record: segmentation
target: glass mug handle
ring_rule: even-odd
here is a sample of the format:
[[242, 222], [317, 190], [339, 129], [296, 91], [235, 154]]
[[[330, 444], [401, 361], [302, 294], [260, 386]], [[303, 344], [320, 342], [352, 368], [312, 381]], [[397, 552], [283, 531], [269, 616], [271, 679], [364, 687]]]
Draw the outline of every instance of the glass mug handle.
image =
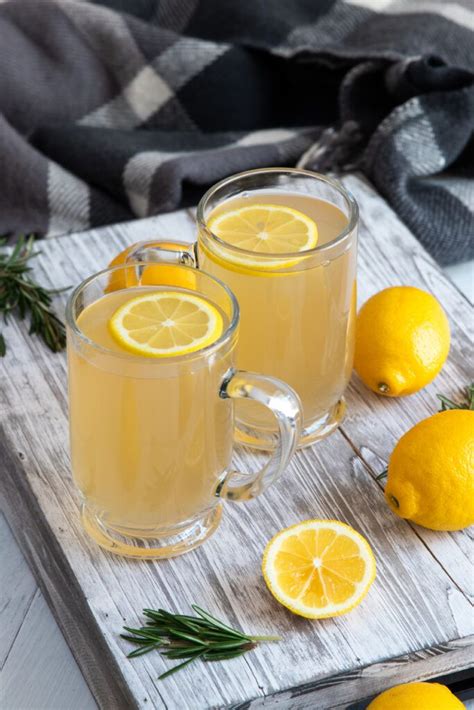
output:
[[128, 263], [140, 262], [141, 263], [166, 263], [179, 264], [195, 268], [198, 268], [196, 248], [196, 243], [189, 244], [189, 243], [164, 238], [160, 239], [140, 242], [135, 244], [127, 256], [126, 261]]
[[290, 386], [275, 378], [245, 371], [231, 371], [225, 379], [221, 387], [220, 396], [226, 399], [246, 399], [259, 402], [268, 408], [276, 418], [279, 432], [276, 446], [265, 466], [254, 474], [232, 470], [228, 471], [216, 490], [216, 496], [229, 500], [241, 502], [252, 499], [259, 495], [280, 478], [295, 451], [300, 434], [302, 419], [302, 406], [298, 396]]
[[[254, 474], [248, 474], [234, 470], [228, 471], [216, 490], [216, 496], [234, 501], [246, 501], [258, 496], [280, 477], [288, 464], [295, 450], [300, 435], [302, 423], [302, 406], [298, 396], [290, 386], [275, 378], [245, 371], [236, 371], [226, 377], [221, 387], [220, 397], [232, 399], [247, 399], [259, 402], [271, 410], [277, 421], [279, 433], [277, 445], [266, 465]], [[172, 240], [162, 239], [137, 243], [127, 257], [127, 262], [181, 264], [198, 268], [196, 245]]]

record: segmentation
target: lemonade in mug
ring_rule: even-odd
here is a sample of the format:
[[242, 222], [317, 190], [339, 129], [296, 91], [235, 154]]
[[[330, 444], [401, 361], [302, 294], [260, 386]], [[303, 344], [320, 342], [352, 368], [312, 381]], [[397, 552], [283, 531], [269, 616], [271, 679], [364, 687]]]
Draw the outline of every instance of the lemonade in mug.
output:
[[[299, 446], [308, 445], [331, 432], [341, 421], [344, 411], [343, 394], [352, 372], [356, 307], [356, 259], [358, 212], [356, 202], [338, 182], [312, 172], [293, 169], [261, 169], [235, 175], [213, 186], [202, 199], [198, 207], [198, 259], [200, 267], [226, 283], [236, 295], [241, 309], [241, 330], [237, 360], [239, 367], [262, 370], [289, 383], [301, 397], [305, 421]], [[271, 447], [276, 431], [271, 419], [263, 409], [257, 406], [237, 409], [237, 432], [239, 440], [261, 448]]]
[[[146, 558], [174, 556], [200, 545], [217, 527], [221, 514], [220, 499], [245, 500], [257, 496], [281, 474], [294, 450], [299, 435], [300, 407], [297, 396], [283, 382], [257, 374], [236, 372], [234, 366], [240, 312], [232, 291], [209, 275], [185, 266], [153, 266], [153, 285], [146, 284], [146, 264], [111, 268], [89, 278], [75, 290], [69, 301], [67, 315], [71, 454], [73, 475], [83, 501], [83, 522], [88, 533], [104, 548], [126, 556]], [[234, 398], [256, 400], [270, 409], [279, 425], [279, 445], [263, 470], [250, 476], [231, 470], [234, 421]]]

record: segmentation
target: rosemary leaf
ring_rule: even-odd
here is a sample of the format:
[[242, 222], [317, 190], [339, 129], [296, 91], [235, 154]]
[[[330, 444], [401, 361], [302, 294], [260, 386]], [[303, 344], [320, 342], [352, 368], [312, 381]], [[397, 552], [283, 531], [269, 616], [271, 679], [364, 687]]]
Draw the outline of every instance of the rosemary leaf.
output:
[[244, 638], [248, 638], [246, 635], [229, 627], [213, 617], [208, 613], [196, 605], [191, 605], [195, 612], [215, 628], [222, 630], [234, 636]]
[[142, 645], [143, 643], [143, 641], [132, 636], [125, 634], [120, 634], [121, 638], [122, 638], [132, 643]]
[[187, 660], [182, 663], [175, 666], [166, 672], [159, 676], [158, 680], [162, 680], [178, 671], [186, 666], [204, 654], [201, 652], [194, 655]]
[[459, 402], [456, 402], [442, 394], [438, 394], [436, 395], [439, 400], [441, 404], [440, 411], [444, 411], [452, 409], [463, 409], [474, 410], [474, 382], [469, 385], [465, 387], [464, 399]]
[[249, 641], [243, 640], [230, 641], [226, 642], [218, 642], [212, 645], [211, 652], [215, 650], [220, 651], [241, 648], [246, 645], [249, 646]]
[[135, 650], [127, 655], [128, 658], [135, 658], [150, 652], [151, 651], [160, 647], [160, 643], [155, 643], [157, 644], [152, 644], [144, 646], [141, 648]]
[[172, 632], [174, 636], [183, 639], [187, 640], [193, 643], [205, 646], [209, 644], [204, 640], [198, 638], [198, 637], [194, 636], [181, 632], [177, 630], [173, 630]]
[[185, 648], [187, 649], [174, 649], [167, 651], [163, 652], [162, 655], [170, 659], [178, 659], [191, 657], [196, 655], [196, 649]]
[[245, 654], [249, 649], [246, 648], [235, 651], [224, 653], [226, 652], [216, 653], [206, 653], [203, 658], [204, 661], [219, 661], [236, 658], [237, 657]]
[[[64, 326], [61, 320], [50, 310], [53, 296], [66, 289], [50, 290], [42, 287], [35, 282], [30, 275], [31, 269], [28, 261], [39, 254], [33, 251], [35, 237], [31, 236], [26, 239], [22, 236], [9, 254], [0, 252], [0, 314], [6, 324], [10, 315], [15, 311], [21, 320], [30, 314], [30, 323], [29, 334], [38, 334], [53, 352], [58, 352], [64, 348], [66, 343]], [[7, 349], [4, 337], [0, 335], [0, 357], [4, 356]]]
[[130, 633], [143, 638], [146, 639], [156, 640], [161, 638], [161, 637], [148, 630], [144, 630], [143, 628], [138, 629], [134, 629], [124, 626], [124, 630]]

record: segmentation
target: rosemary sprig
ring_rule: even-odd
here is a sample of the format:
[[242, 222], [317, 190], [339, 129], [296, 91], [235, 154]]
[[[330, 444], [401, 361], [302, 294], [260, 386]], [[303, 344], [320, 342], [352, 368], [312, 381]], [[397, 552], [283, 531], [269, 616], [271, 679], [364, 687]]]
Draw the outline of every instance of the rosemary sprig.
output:
[[[30, 334], [38, 334], [53, 352], [61, 351], [65, 346], [65, 329], [62, 322], [51, 309], [52, 297], [66, 289], [52, 290], [41, 287], [30, 276], [31, 268], [27, 262], [39, 254], [33, 251], [35, 237], [31, 236], [27, 239], [21, 237], [14, 248], [10, 253], [0, 252], [0, 312], [5, 323], [15, 311], [22, 320], [28, 313], [30, 317]], [[6, 352], [6, 343], [4, 337], [0, 332], [0, 356], [4, 356]], [[5, 243], [2, 239], [0, 246]]]
[[474, 410], [474, 382], [465, 388], [465, 396], [464, 400], [460, 402], [456, 402], [441, 394], [436, 395], [440, 401], [441, 405], [440, 411], [444, 411], [450, 409], [463, 409]]
[[148, 618], [145, 626], [136, 629], [124, 626], [125, 634], [121, 634], [122, 638], [140, 647], [128, 654], [127, 658], [133, 658], [157, 649], [164, 657], [183, 661], [158, 677], [162, 680], [199, 658], [205, 661], [219, 661], [237, 657], [253, 649], [260, 643], [282, 640], [280, 636], [250, 636], [223, 623], [198, 606], [191, 605], [197, 616], [173, 614], [161, 609], [156, 610], [144, 609], [143, 614]]

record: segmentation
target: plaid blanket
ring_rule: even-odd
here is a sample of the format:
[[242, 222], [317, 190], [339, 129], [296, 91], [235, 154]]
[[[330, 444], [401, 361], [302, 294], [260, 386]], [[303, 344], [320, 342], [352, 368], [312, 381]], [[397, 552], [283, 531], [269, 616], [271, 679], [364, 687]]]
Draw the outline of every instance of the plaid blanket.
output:
[[0, 3], [0, 235], [33, 232], [48, 236], [167, 211], [196, 202], [207, 186], [229, 174], [252, 167], [299, 164], [325, 173], [361, 169], [430, 252], [443, 264], [474, 256], [474, 137], [474, 5], [468, 0], [447, 3], [442, 0], [379, 0], [380, 13], [363, 6], [364, 0], [224, 0], [104, 0], [93, 3], [76, 0], [16, 0]]

